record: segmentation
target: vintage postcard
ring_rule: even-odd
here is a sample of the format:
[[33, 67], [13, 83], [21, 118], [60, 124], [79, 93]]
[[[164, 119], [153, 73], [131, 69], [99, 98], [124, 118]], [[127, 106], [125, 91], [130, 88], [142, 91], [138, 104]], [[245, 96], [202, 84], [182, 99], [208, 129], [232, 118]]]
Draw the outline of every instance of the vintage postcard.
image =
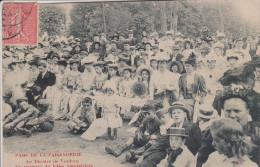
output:
[[186, 0], [152, 1], [93, 1], [84, 1], [1, 1], [2, 14], [1, 49], [1, 89], [2, 93], [1, 108], [1, 166], [6, 167], [166, 167], [256, 167], [260, 165], [260, 123], [260, 4], [260, 0]]

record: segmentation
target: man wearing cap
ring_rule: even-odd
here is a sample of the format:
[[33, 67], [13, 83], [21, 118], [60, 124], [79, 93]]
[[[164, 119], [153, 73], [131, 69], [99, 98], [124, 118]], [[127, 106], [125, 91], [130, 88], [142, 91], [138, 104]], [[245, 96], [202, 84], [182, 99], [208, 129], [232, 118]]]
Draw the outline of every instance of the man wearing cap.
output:
[[34, 107], [33, 106], [28, 104], [28, 99], [24, 97], [17, 99], [17, 105], [20, 107], [14, 113], [9, 115], [5, 120], [3, 120], [4, 135], [9, 136], [15, 131], [15, 129], [19, 131], [24, 134], [28, 133], [28, 131], [25, 126], [27, 122], [35, 118], [39, 115], [39, 110]]
[[213, 120], [218, 118], [219, 117], [217, 112], [213, 107], [212, 105], [206, 104], [204, 103], [199, 105], [198, 122], [200, 128], [202, 132], [202, 136], [203, 136], [205, 131], [211, 124]]
[[130, 42], [128, 41], [124, 41], [124, 46], [122, 52], [119, 54], [126, 55], [126, 58], [127, 56], [130, 60], [132, 54], [133, 54], [131, 50], [130, 49]]
[[52, 110], [49, 109], [49, 104], [47, 100], [43, 99], [40, 99], [37, 104], [37, 108], [40, 112], [37, 118], [33, 119], [26, 123], [27, 129], [28, 129], [28, 133], [27, 136], [29, 137], [35, 131], [33, 130], [39, 129], [44, 132], [51, 132], [54, 127], [54, 119], [52, 115]]
[[180, 49], [178, 45], [172, 45], [171, 47], [170, 60], [172, 61], [176, 61], [176, 58], [179, 53], [180, 55]]
[[234, 53], [238, 54], [240, 55], [239, 60], [239, 64], [242, 64], [246, 62], [251, 61], [251, 57], [248, 50], [243, 49], [244, 41], [242, 38], [238, 38], [240, 39], [235, 40], [235, 48], [228, 50], [227, 51], [226, 55], [227, 53], [227, 55], [233, 52]]
[[118, 44], [117, 47], [121, 50], [125, 49], [124, 48], [125, 36], [125, 34], [124, 33], [120, 33], [119, 36]]
[[106, 57], [110, 54], [115, 55], [113, 56], [118, 56], [121, 52], [120, 48], [119, 50], [117, 46], [117, 41], [113, 40], [111, 42], [111, 49], [107, 51], [106, 52]]
[[55, 74], [47, 70], [47, 66], [46, 61], [42, 60], [40, 62], [39, 60], [38, 66], [39, 72], [40, 72], [34, 84], [35, 85], [39, 85], [37, 86], [41, 87], [41, 91], [43, 92], [48, 86], [53, 86], [56, 82], [56, 78]]
[[194, 157], [194, 156], [186, 146], [185, 143], [188, 136], [184, 128], [176, 128], [172, 127], [168, 130], [167, 134], [169, 137], [170, 148], [167, 149], [167, 157], [158, 164], [157, 167], [173, 166], [176, 167], [190, 167], [193, 165]]
[[129, 41], [130, 45], [130, 46], [134, 46], [138, 43], [136, 38], [134, 38], [133, 30], [129, 30], [128, 33], [128, 38], [125, 40]]
[[152, 53], [151, 57], [158, 56], [159, 50], [159, 46], [157, 45], [153, 45], [152, 47], [153, 55]]

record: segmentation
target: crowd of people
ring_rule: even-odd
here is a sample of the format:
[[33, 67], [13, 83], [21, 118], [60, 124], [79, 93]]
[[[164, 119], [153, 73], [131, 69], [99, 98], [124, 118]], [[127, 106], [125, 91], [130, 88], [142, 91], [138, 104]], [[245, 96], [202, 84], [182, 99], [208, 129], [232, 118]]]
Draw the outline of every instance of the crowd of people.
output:
[[[93, 140], [106, 134], [108, 140], [116, 140], [121, 137], [117, 132], [118, 128], [129, 125], [129, 130], [135, 129], [133, 134], [123, 146], [115, 142], [112, 146], [105, 146], [106, 152], [117, 157], [127, 150], [126, 161], [136, 162], [136, 166], [145, 167], [165, 166], [184, 167], [196, 166], [200, 167], [223, 166], [254, 167], [260, 165], [259, 149], [260, 141], [260, 126], [259, 121], [260, 103], [260, 35], [249, 35], [244, 38], [232, 38], [219, 31], [210, 36], [192, 37], [186, 36], [178, 32], [169, 31], [162, 33], [142, 31], [140, 39], [135, 37], [136, 30], [129, 30], [110, 35], [103, 33], [94, 34], [92, 38], [87, 37], [79, 37], [49, 36], [46, 31], [39, 37], [37, 46], [3, 46], [2, 56], [3, 64], [3, 132], [5, 138], [20, 133], [29, 137], [35, 133], [52, 131], [57, 120], [63, 120], [67, 121], [72, 134], [80, 134], [85, 140]], [[128, 125], [123, 125], [123, 121], [130, 121], [125, 118], [132, 113], [134, 114]]]

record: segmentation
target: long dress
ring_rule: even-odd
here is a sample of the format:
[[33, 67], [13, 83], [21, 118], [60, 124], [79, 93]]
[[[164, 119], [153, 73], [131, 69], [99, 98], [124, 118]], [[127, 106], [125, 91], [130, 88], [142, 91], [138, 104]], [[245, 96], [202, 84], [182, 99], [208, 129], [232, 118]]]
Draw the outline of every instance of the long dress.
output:
[[107, 124], [108, 127], [113, 128], [117, 128], [122, 126], [122, 120], [119, 114], [118, 109], [118, 103], [119, 99], [117, 95], [113, 94], [115, 95], [106, 95], [104, 98], [102, 109], [102, 117], [106, 120]]
[[81, 73], [78, 71], [72, 71], [70, 70], [67, 75], [63, 82], [64, 86], [63, 96], [64, 95], [61, 102], [61, 107], [62, 112], [61, 113], [60, 118], [62, 118], [67, 115], [71, 110], [72, 112], [74, 108], [77, 104], [78, 100], [81, 96], [82, 86]]

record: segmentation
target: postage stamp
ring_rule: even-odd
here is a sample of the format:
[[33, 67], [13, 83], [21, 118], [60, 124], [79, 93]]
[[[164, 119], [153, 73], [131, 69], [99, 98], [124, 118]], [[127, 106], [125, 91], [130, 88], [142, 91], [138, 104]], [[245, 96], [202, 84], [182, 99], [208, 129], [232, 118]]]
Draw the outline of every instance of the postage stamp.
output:
[[35, 45], [37, 44], [37, 40], [38, 14], [38, 4], [36, 3], [25, 3], [12, 2], [8, 3], [4, 3], [3, 6], [3, 26], [2, 24], [3, 44], [5, 45], [9, 44], [20, 45]]

